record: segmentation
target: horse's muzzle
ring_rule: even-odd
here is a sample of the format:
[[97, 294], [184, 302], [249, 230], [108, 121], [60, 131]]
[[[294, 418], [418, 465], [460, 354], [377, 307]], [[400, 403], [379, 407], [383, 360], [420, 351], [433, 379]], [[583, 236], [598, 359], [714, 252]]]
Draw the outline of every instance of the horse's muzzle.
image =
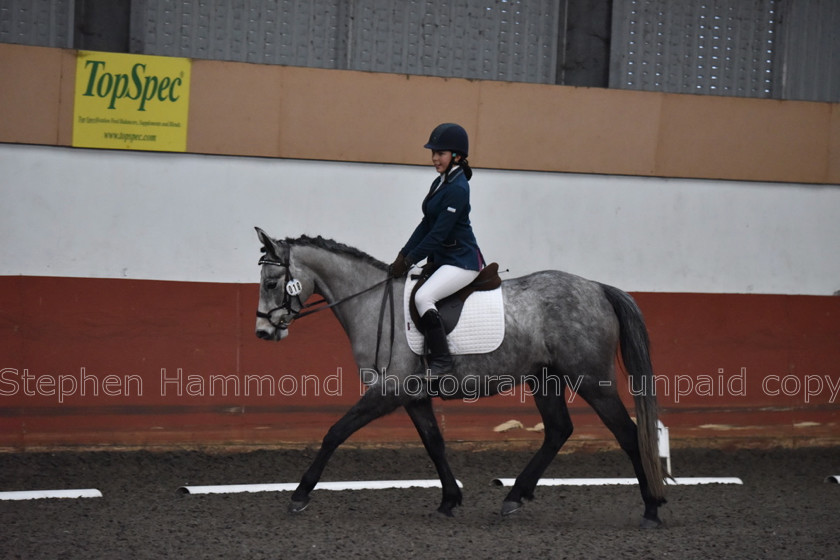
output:
[[280, 340], [288, 335], [288, 327], [294, 319], [288, 315], [282, 315], [280, 319], [276, 321], [272, 320], [272, 313], [266, 313], [258, 312], [255, 328], [255, 335], [259, 338], [265, 340]]
[[258, 338], [265, 340], [271, 340], [274, 338], [272, 333], [266, 330], [262, 329], [257, 329], [255, 333]]
[[255, 335], [259, 338], [264, 340], [273, 341], [278, 341], [284, 338], [288, 335], [288, 328], [281, 328], [269, 327], [271, 328], [258, 327], [255, 331]]

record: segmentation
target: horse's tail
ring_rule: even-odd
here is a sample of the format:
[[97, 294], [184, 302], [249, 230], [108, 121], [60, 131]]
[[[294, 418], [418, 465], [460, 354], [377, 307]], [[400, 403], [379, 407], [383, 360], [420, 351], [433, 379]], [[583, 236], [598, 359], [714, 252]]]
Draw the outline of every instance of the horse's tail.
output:
[[663, 469], [659, 455], [658, 436], [658, 412], [653, 380], [653, 373], [649, 350], [650, 343], [648, 333], [641, 310], [631, 296], [625, 292], [614, 287], [602, 284], [604, 294], [614, 309], [619, 321], [620, 331], [620, 345], [622, 362], [630, 377], [635, 401], [639, 447], [643, 466], [650, 490], [654, 497], [664, 499], [665, 490]]

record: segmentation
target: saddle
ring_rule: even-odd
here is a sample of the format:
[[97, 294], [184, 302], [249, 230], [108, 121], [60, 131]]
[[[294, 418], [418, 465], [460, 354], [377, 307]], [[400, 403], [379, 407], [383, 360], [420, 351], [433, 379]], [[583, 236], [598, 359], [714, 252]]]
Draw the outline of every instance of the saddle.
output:
[[[494, 262], [483, 268], [473, 282], [451, 295], [441, 300], [436, 304], [445, 328], [447, 335], [455, 328], [461, 315], [465, 301], [473, 292], [495, 290], [501, 286], [502, 281], [498, 273], [499, 265]], [[423, 332], [422, 323], [414, 301], [416, 292], [435, 271], [437, 266], [427, 263], [418, 274], [411, 276], [412, 280], [418, 279], [410, 295], [409, 307], [412, 320], [417, 329]]]

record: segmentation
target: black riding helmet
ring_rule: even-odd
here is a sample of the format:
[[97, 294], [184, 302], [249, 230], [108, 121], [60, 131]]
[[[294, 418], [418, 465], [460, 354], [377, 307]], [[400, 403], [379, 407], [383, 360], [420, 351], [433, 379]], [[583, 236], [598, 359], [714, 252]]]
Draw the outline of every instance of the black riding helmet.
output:
[[464, 128], [457, 124], [453, 123], [444, 123], [437, 126], [432, 132], [428, 142], [424, 147], [428, 149], [439, 151], [451, 151], [463, 157], [468, 157], [469, 147], [468, 135]]

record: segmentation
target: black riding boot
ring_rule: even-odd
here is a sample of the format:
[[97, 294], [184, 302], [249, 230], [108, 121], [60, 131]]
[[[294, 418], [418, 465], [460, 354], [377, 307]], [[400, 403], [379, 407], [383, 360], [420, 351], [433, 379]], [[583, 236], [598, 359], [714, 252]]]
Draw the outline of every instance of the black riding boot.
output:
[[451, 373], [453, 369], [453, 364], [447, 343], [445, 329], [441, 318], [437, 310], [430, 310], [425, 313], [421, 319], [425, 333], [425, 338], [429, 351], [428, 363], [430, 376], [435, 377]]

